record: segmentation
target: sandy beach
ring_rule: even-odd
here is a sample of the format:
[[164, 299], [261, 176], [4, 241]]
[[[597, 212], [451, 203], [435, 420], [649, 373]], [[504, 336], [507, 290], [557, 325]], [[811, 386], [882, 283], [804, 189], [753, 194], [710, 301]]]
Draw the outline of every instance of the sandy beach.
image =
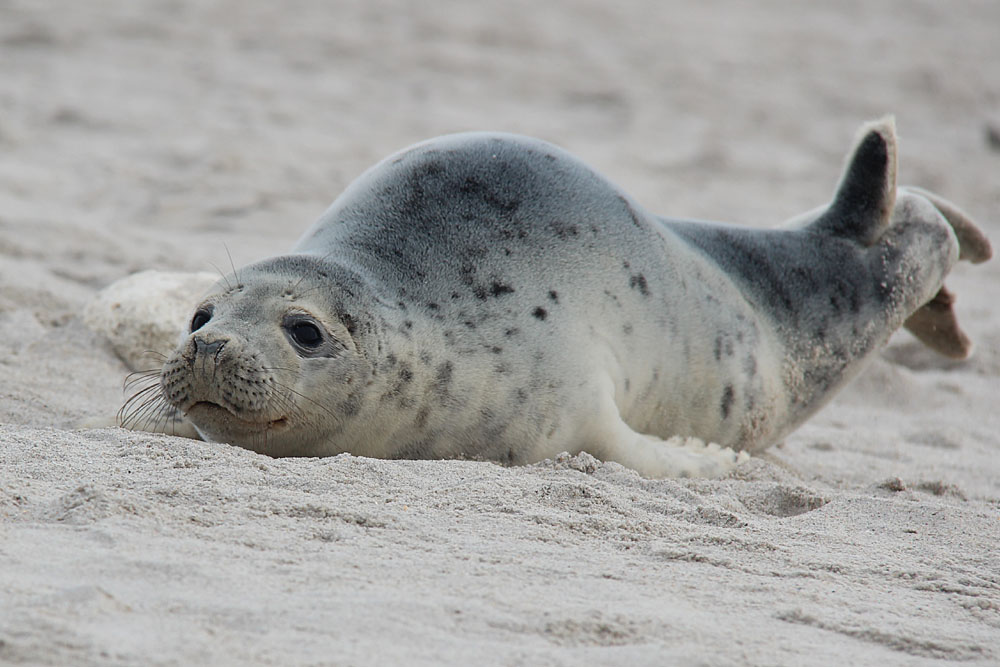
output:
[[543, 138], [572, 151], [659, 214], [770, 227], [829, 200], [856, 130], [863, 121], [894, 113], [900, 137], [900, 183], [924, 186], [960, 204], [1000, 246], [1000, 4], [994, 2], [679, 2], [578, 0], [486, 2], [105, 0], [97, 3], [0, 0], [0, 663], [40, 665], [831, 665], [996, 665], [1000, 650], [1000, 261], [956, 267], [948, 282], [976, 353], [961, 363], [937, 357], [904, 332], [824, 410], [780, 444], [721, 480], [651, 480], [584, 454], [517, 468], [469, 461], [382, 461], [345, 455], [323, 459], [274, 459], [227, 445], [80, 425], [116, 415], [129, 369], [107, 339], [84, 324], [83, 313], [101, 289], [140, 270], [222, 272], [287, 249], [354, 177], [387, 154], [434, 135], [474, 129], [504, 130]]

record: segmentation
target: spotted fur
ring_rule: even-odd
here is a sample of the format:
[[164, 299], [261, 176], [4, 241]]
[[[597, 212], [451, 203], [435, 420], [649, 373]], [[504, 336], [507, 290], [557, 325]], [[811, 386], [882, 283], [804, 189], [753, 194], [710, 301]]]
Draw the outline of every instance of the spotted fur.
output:
[[[832, 203], [789, 228], [768, 230], [655, 217], [592, 169], [551, 144], [510, 134], [455, 134], [419, 144], [379, 163], [348, 187], [289, 254], [251, 265], [223, 280], [197, 307], [212, 318], [189, 333], [160, 376], [166, 402], [186, 415], [202, 435], [274, 455], [329, 455], [345, 452], [368, 456], [419, 458], [464, 457], [520, 464], [582, 449], [653, 476], [721, 474], [741, 459], [740, 451], [756, 451], [777, 441], [823, 405], [912, 314], [935, 297], [961, 248], [941, 203], [895, 186], [896, 137], [890, 120], [868, 125], [855, 147]], [[318, 333], [322, 353], [307, 353], [288, 326], [304, 318], [307, 343]]]

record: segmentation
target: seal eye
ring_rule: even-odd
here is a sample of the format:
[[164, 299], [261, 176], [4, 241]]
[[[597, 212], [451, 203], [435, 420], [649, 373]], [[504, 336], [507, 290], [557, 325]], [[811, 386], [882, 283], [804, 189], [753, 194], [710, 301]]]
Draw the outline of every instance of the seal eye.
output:
[[190, 331], [193, 332], [201, 328], [211, 319], [212, 315], [211, 309], [205, 308], [199, 308], [193, 316], [190, 326]]
[[288, 329], [290, 335], [295, 342], [303, 347], [312, 349], [318, 347], [323, 341], [322, 333], [316, 325], [307, 321], [300, 321], [291, 325]]

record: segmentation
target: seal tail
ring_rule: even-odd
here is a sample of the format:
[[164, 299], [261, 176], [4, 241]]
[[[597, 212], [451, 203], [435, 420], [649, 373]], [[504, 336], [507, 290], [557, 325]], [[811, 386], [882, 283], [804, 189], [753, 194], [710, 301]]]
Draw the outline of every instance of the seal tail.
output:
[[835, 194], [833, 201], [823, 214], [808, 227], [812, 231], [854, 240], [867, 248], [876, 243], [888, 227], [896, 196], [897, 145], [894, 116], [889, 115], [862, 127]]

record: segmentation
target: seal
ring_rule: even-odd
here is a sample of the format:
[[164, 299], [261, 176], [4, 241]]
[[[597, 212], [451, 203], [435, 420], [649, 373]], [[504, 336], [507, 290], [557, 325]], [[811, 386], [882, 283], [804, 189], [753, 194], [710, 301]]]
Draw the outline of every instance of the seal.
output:
[[774, 230], [656, 217], [573, 155], [542, 141], [508, 134], [469, 133], [433, 138], [383, 160], [353, 182], [288, 254], [265, 259], [227, 275], [198, 303], [176, 351], [121, 410], [126, 427], [168, 431], [181, 415], [206, 440], [230, 443], [273, 456], [325, 456], [343, 453], [382, 458], [474, 458], [519, 465], [581, 450], [653, 477], [722, 475], [750, 453], [777, 442], [825, 404], [904, 323], [932, 348], [956, 358], [968, 355], [971, 345], [958, 326], [944, 278], [960, 257], [979, 263], [992, 254], [987, 240], [960, 209], [931, 193], [897, 186], [895, 122], [889, 117], [862, 128], [831, 203]]

